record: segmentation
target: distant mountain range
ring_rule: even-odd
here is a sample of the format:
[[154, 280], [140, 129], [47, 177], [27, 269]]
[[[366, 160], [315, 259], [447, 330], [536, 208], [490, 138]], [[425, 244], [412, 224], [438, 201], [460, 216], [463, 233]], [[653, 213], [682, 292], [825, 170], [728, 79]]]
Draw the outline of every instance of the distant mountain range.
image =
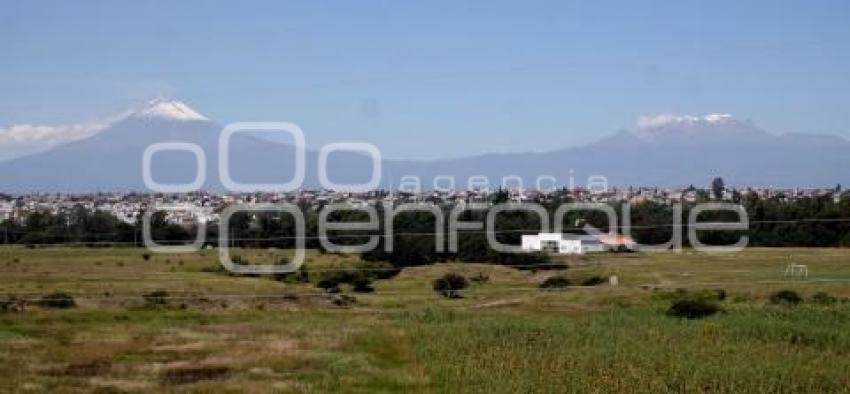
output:
[[[539, 178], [541, 186], [550, 187], [553, 179], [560, 185], [585, 186], [590, 176], [604, 176], [610, 186], [637, 185], [669, 186], [706, 185], [714, 176], [721, 176], [731, 185], [832, 187], [839, 183], [850, 184], [850, 141], [837, 136], [805, 134], [776, 135], [763, 131], [750, 122], [738, 120], [727, 114], [710, 114], [705, 116], [669, 115], [642, 118], [636, 129], [616, 133], [589, 145], [536, 153], [490, 154], [461, 158], [425, 161], [383, 160], [381, 188], [397, 188], [404, 176], [418, 176], [424, 189], [432, 189], [436, 177], [440, 186], [448, 186], [451, 178], [456, 188], [465, 188], [471, 177], [486, 177], [494, 188], [509, 176], [511, 186], [518, 177], [526, 187], [535, 188]], [[224, 190], [218, 178], [218, 140], [221, 127], [181, 102], [159, 100], [138, 109], [91, 136], [42, 152], [0, 163], [0, 193], [47, 192], [146, 191], [142, 176], [142, 157], [145, 150], [151, 143], [176, 141], [196, 143], [207, 155], [207, 177], [204, 188], [208, 190]], [[286, 182], [293, 174], [293, 149], [290, 145], [240, 133], [233, 138], [230, 151], [232, 177], [242, 183]], [[194, 157], [187, 153], [161, 153], [154, 156], [152, 172], [159, 183], [189, 182], [195, 175]], [[371, 174], [371, 160], [357, 153], [332, 154], [328, 164], [328, 175], [336, 183], [365, 182]], [[317, 152], [307, 151], [305, 189], [318, 187]], [[522, 133], [533, 136], [533, 129]]]

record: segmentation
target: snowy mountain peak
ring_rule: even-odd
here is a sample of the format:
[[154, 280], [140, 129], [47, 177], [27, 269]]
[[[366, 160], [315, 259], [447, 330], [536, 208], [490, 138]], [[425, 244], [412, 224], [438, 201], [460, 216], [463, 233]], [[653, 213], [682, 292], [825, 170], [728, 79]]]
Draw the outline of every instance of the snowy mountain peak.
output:
[[645, 142], [685, 145], [696, 145], [710, 143], [717, 143], [721, 144], [748, 139], [754, 141], [772, 136], [759, 128], [749, 121], [742, 121], [727, 113], [710, 113], [705, 115], [665, 114], [639, 117], [636, 130], [631, 131], [633, 135]]
[[152, 118], [176, 120], [189, 121], [187, 120], [205, 121], [209, 119], [207, 118], [184, 103], [180, 101], [172, 100], [156, 99], [148, 103], [139, 109], [132, 113], [132, 117], [141, 118]]
[[638, 118], [637, 124], [639, 128], [654, 128], [672, 126], [687, 126], [710, 125], [717, 125], [737, 123], [738, 122], [731, 114], [725, 113], [710, 113], [704, 115], [670, 114], [645, 115]]

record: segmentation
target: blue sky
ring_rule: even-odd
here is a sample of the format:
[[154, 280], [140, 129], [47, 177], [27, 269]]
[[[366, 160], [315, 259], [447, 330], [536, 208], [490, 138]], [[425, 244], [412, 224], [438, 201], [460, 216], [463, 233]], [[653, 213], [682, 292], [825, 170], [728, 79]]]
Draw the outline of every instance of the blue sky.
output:
[[108, 1], [61, 2], [22, 1], [3, 3], [0, 18], [0, 129], [17, 124], [58, 124], [97, 120], [161, 95], [181, 100], [218, 122], [265, 120], [296, 122], [304, 129], [309, 147], [339, 141], [368, 141], [380, 146], [385, 157], [427, 159], [489, 152], [540, 151], [591, 142], [619, 129], [634, 127], [636, 117], [644, 114], [729, 112], [775, 133], [798, 132], [850, 134], [850, 1], [703, 1], [464, 2], [456, 1], [259, 2], [153, 1], [120, 2]]

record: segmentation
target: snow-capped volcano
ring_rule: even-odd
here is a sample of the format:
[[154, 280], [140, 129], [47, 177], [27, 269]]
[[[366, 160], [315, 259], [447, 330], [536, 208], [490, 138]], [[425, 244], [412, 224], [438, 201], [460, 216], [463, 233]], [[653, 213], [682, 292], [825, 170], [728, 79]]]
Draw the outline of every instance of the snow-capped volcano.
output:
[[205, 121], [210, 120], [181, 101], [172, 100], [156, 99], [148, 103], [131, 114], [131, 117], [140, 118], [153, 118], [175, 120], [186, 120]]
[[742, 139], [753, 140], [770, 136], [769, 134], [757, 127], [752, 122], [738, 119], [728, 113], [710, 113], [703, 115], [673, 114], [665, 114], [644, 116], [638, 117], [637, 126], [631, 133], [644, 142], [659, 143], [684, 143], [689, 145], [707, 143], [734, 143]]
[[101, 118], [82, 122], [62, 124], [16, 124], [6, 127], [0, 124], [0, 162], [48, 150], [65, 144], [94, 136], [105, 130], [123, 122], [158, 120], [163, 121], [208, 121], [210, 120], [181, 101], [160, 99], [156, 99], [142, 105], [116, 114]]
[[726, 113], [710, 113], [703, 115], [673, 114], [644, 115], [639, 117], [637, 123], [639, 128], [654, 128], [668, 126], [683, 126], [706, 125], [713, 125], [730, 124], [739, 122], [733, 115]]
[[[535, 187], [542, 177], [552, 177], [561, 185], [574, 178], [578, 184], [592, 176], [603, 176], [609, 185], [644, 185], [667, 186], [697, 184], [721, 175], [731, 184], [786, 186], [832, 186], [837, 183], [850, 184], [850, 174], [843, 169], [850, 168], [850, 142], [841, 137], [809, 134], [777, 135], [764, 131], [748, 120], [739, 120], [728, 114], [711, 113], [706, 115], [659, 115], [641, 118], [635, 128], [619, 132], [589, 145], [539, 153], [497, 154], [424, 162], [385, 159], [381, 164], [384, 174], [408, 174], [418, 176], [424, 189], [435, 184], [438, 178], [448, 176], [457, 180], [459, 188], [472, 177], [485, 176], [496, 186], [506, 177], [520, 177], [526, 187]], [[119, 118], [85, 127], [43, 130], [15, 129], [10, 136], [18, 139], [22, 134], [54, 138], [47, 131], [68, 136], [68, 142], [31, 155], [0, 163], [0, 192], [72, 192], [147, 190], [143, 177], [144, 152], [155, 142], [186, 142], [198, 146], [206, 155], [206, 190], [223, 190], [218, 171], [219, 138], [221, 127], [180, 101], [156, 100]], [[233, 138], [229, 147], [230, 174], [241, 183], [274, 183], [294, 173], [294, 148], [286, 144], [278, 144], [246, 134]], [[155, 180], [166, 185], [190, 182], [198, 172], [194, 156], [185, 152], [171, 152], [157, 155], [150, 165]], [[341, 154], [325, 170], [338, 183], [359, 183], [373, 170], [369, 159]], [[304, 188], [318, 188], [318, 152], [307, 150]], [[381, 187], [392, 187], [397, 178], [381, 178]]]

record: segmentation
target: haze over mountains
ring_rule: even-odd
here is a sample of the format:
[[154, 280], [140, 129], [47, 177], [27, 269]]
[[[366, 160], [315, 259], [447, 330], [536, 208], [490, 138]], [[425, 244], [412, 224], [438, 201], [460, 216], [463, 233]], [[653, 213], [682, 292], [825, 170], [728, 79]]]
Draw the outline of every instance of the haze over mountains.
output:
[[[850, 141], [838, 136], [805, 134], [775, 135], [760, 129], [751, 122], [739, 120], [727, 114], [709, 114], [704, 116], [670, 115], [642, 117], [634, 130], [618, 132], [586, 146], [565, 148], [541, 153], [488, 154], [470, 157], [428, 161], [382, 160], [381, 188], [397, 188], [403, 176], [418, 175], [425, 190], [433, 188], [435, 177], [442, 176], [439, 185], [448, 186], [447, 178], [454, 178], [456, 188], [465, 188], [470, 177], [486, 177], [493, 186], [501, 184], [504, 177], [521, 178], [525, 187], [535, 188], [539, 178], [543, 187], [551, 187], [552, 178], [559, 184], [585, 185], [590, 175], [606, 176], [609, 185], [686, 186], [690, 184], [705, 185], [713, 176], [723, 176], [729, 185], [833, 187], [837, 183], [850, 184]], [[222, 127], [182, 102], [158, 100], [125, 115], [89, 135], [46, 151], [0, 163], [0, 192], [24, 193], [33, 192], [146, 191], [142, 176], [142, 156], [148, 145], [159, 142], [191, 142], [201, 147], [207, 158], [207, 175], [204, 190], [223, 190], [218, 174], [218, 140]], [[291, 145], [240, 133], [233, 137], [230, 152], [232, 177], [242, 183], [284, 183], [292, 177], [294, 151]], [[196, 170], [193, 156], [188, 153], [162, 152], [153, 157], [152, 175], [160, 183], [191, 182]], [[328, 175], [336, 183], [366, 182], [371, 174], [371, 161], [362, 155], [342, 152], [329, 156]], [[318, 184], [316, 151], [307, 150], [304, 188], [316, 188]], [[526, 138], [535, 136], [533, 129], [518, 132]], [[304, 130], [309, 142], [311, 131]]]

